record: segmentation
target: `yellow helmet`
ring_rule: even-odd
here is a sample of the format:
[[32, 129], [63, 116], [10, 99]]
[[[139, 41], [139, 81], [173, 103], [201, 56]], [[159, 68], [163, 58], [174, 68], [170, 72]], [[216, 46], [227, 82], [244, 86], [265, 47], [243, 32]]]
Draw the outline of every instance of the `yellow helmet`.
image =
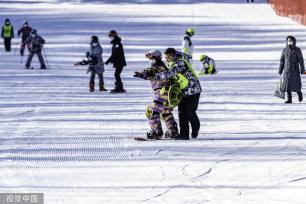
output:
[[202, 61], [205, 59], [206, 55], [202, 54], [199, 56], [199, 60]]
[[187, 33], [185, 34], [190, 34], [192, 37], [195, 33], [195, 30], [192, 28], [188, 28], [185, 32]]

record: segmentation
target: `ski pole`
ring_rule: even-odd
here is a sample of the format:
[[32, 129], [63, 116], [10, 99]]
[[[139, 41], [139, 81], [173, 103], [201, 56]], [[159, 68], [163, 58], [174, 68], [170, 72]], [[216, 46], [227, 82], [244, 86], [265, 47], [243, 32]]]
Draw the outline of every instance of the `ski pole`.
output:
[[16, 56], [17, 51], [19, 43], [17, 39], [16, 42], [16, 44], [14, 54]]
[[23, 60], [23, 56], [20, 56], [20, 64], [22, 64]]
[[46, 53], [44, 47], [45, 46], [42, 46], [44, 54], [46, 60], [46, 64], [48, 69], [50, 68], [49, 65]]

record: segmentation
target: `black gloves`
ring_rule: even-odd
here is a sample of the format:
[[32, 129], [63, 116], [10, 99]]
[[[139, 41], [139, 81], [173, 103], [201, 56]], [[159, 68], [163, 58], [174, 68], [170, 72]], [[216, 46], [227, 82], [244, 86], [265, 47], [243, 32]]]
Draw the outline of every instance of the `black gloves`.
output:
[[86, 58], [89, 58], [90, 57], [90, 53], [88, 52], [86, 52]]
[[136, 77], [140, 78], [145, 79], [145, 78], [144, 74], [139, 72], [135, 72], [133, 76]]
[[91, 57], [90, 60], [90, 64], [93, 65], [97, 65], [98, 64], [98, 60], [97, 57]]
[[156, 71], [153, 69], [149, 69], [151, 68], [147, 69], [142, 72], [136, 72], [134, 73], [134, 77], [136, 77], [148, 80], [151, 79], [153, 79], [155, 75]]
[[147, 77], [151, 77], [155, 76], [155, 70], [153, 69], [149, 69], [145, 70], [145, 72]]

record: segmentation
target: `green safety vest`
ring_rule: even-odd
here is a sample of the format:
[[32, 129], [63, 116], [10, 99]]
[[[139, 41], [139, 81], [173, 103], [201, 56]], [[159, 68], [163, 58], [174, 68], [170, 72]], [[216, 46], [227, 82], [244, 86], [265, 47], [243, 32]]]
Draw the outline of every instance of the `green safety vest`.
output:
[[4, 31], [3, 36], [6, 38], [10, 38], [11, 37], [11, 33], [12, 27], [11, 25], [4, 25], [3, 27]]

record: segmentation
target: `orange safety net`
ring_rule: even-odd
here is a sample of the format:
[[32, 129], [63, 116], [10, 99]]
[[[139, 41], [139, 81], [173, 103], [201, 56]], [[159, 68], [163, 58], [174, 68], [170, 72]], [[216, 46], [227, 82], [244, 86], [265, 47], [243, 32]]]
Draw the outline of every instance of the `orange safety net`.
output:
[[272, 6], [278, 15], [285, 16], [289, 17], [298, 22], [302, 24], [306, 25], [306, 0], [268, 0], [268, 1]]

